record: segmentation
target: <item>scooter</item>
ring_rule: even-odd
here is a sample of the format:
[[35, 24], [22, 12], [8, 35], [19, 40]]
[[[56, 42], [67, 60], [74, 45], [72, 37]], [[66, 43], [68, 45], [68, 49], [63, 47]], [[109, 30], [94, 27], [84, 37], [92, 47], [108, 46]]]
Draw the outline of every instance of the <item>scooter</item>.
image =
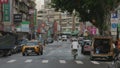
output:
[[72, 52], [73, 57], [75, 60], [78, 55], [78, 50], [77, 49], [73, 49]]

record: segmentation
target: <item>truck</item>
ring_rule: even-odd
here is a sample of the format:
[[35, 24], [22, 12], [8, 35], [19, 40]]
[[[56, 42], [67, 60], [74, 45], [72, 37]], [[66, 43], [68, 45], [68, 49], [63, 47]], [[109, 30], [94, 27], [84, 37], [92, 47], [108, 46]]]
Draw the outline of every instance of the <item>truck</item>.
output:
[[100, 58], [100, 59], [104, 58], [108, 60], [113, 60], [114, 56], [115, 56], [114, 51], [114, 49], [112, 37], [106, 36], [96, 36], [98, 37], [94, 37], [92, 41], [91, 51], [90, 58], [92, 60], [97, 59], [95, 58]]
[[1, 32], [0, 30], [0, 56], [10, 56], [12, 54], [12, 50], [15, 46], [16, 42], [16, 37], [13, 33], [7, 32]]

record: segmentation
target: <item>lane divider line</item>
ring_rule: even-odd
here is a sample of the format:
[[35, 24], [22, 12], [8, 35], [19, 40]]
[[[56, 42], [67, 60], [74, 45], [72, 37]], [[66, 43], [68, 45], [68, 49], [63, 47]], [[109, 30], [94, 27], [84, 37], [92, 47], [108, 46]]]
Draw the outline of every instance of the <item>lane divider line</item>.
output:
[[48, 60], [42, 60], [42, 63], [48, 63]]
[[83, 64], [83, 62], [81, 61], [74, 61], [78, 64]]
[[32, 61], [32, 59], [28, 59], [24, 62], [27, 63], [31, 63]]
[[65, 64], [67, 62], [64, 60], [59, 60], [60, 63]]
[[17, 60], [12, 59], [14, 60], [10, 60], [6, 63], [12, 63], [16, 61]]
[[101, 64], [99, 62], [95, 61], [90, 61], [94, 64]]

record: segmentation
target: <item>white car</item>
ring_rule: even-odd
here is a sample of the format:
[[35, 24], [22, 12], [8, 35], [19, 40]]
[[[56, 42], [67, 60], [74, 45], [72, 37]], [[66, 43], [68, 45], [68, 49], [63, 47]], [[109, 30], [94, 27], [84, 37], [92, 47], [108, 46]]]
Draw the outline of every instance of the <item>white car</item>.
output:
[[67, 41], [67, 36], [65, 35], [62, 36], [62, 41]]

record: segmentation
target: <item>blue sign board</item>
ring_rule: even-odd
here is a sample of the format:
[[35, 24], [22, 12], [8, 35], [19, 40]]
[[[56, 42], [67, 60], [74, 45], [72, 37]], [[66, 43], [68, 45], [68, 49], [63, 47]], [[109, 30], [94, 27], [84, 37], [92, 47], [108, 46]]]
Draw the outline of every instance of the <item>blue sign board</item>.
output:
[[111, 14], [111, 18], [118, 18], [117, 12]]
[[113, 23], [111, 24], [112, 28], [117, 28], [117, 24], [115, 23]]

